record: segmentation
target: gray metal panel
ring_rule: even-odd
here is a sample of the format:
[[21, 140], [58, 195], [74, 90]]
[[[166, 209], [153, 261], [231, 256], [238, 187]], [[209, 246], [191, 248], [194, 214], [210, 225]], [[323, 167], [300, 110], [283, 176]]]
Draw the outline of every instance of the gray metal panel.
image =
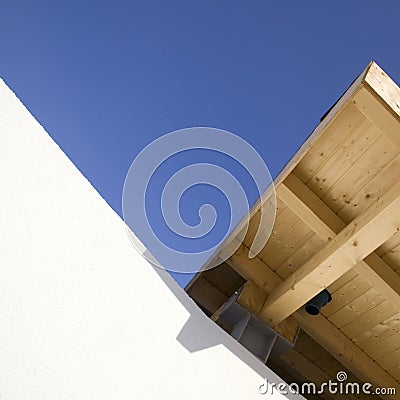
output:
[[219, 320], [232, 327], [231, 335], [253, 354], [265, 363], [269, 357], [276, 357], [292, 348], [294, 344], [290, 342], [273, 329], [239, 305], [236, 301], [241, 291], [238, 291], [229, 299], [222, 308], [219, 315]]

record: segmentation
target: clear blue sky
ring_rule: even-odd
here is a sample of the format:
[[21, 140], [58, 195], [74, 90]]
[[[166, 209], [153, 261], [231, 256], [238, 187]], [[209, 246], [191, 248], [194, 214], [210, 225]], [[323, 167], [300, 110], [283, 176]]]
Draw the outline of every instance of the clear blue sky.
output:
[[320, 118], [373, 58], [396, 80], [400, 81], [399, 21], [400, 5], [399, 1], [235, 1], [150, 1], [0, 1], [0, 75], [111, 206], [121, 216], [121, 193], [125, 175], [133, 159], [143, 147], [164, 133], [191, 126], [212, 126], [234, 132], [245, 139], [257, 149], [267, 163], [273, 176], [277, 174], [317, 124]]

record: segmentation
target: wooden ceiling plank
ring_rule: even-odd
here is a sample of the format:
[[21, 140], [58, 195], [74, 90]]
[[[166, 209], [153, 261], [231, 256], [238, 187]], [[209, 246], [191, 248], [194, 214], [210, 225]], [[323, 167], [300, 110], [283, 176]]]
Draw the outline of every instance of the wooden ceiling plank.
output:
[[328, 287], [328, 288], [331, 293], [335, 293], [337, 291], [345, 285], [347, 285], [351, 280], [355, 279], [358, 275], [354, 270], [354, 268], [353, 268], [339, 278]]
[[305, 237], [303, 243], [288, 257], [275, 269], [276, 273], [282, 278], [284, 279], [288, 278], [291, 274], [312, 257], [314, 254], [325, 246], [325, 242], [316, 234], [314, 232], [310, 232], [310, 234]]
[[397, 350], [381, 357], [377, 358], [376, 362], [382, 367], [386, 370], [396, 366], [396, 365], [400, 365], [400, 349], [397, 349]]
[[[299, 310], [293, 315], [299, 322], [303, 330], [326, 349], [331, 354], [344, 366], [354, 373], [357, 377], [366, 382], [370, 382], [378, 385], [382, 387], [395, 387], [397, 393], [400, 393], [400, 384], [381, 367], [377, 364], [338, 329], [334, 325], [321, 315], [311, 317], [303, 310]], [[390, 397], [395, 399], [395, 396]]]
[[374, 360], [376, 360], [379, 358], [392, 353], [400, 349], [400, 339], [398, 333], [394, 333], [394, 334], [390, 336], [384, 340], [369, 348], [364, 351]]
[[352, 339], [358, 336], [363, 332], [370, 329], [379, 324], [383, 321], [390, 318], [397, 314], [397, 310], [387, 301], [385, 301], [370, 309], [366, 312], [346, 325], [341, 328], [342, 332]]
[[388, 372], [389, 374], [399, 381], [400, 381], [400, 364], [397, 365], [389, 369]]
[[372, 287], [370, 289], [362, 294], [345, 306], [327, 318], [333, 323], [340, 329], [340, 328], [354, 320], [361, 315], [362, 315], [370, 309], [381, 303], [385, 300], [383, 296], [375, 291]]
[[[260, 253], [260, 257], [263, 259], [268, 259], [268, 263], [277, 273], [277, 268], [297, 250], [304, 242], [304, 238], [309, 238], [315, 234], [310, 229], [307, 225], [305, 225], [294, 213], [292, 219], [297, 220], [296, 224], [283, 235], [283, 240], [275, 241], [272, 240], [267, 242], [267, 244]], [[276, 228], [282, 227], [282, 221], [278, 220], [277, 219]]]
[[[254, 214], [251, 219], [251, 224], [249, 224], [243, 242], [246, 246], [250, 247], [254, 240], [256, 234], [259, 227], [261, 214], [260, 210], [257, 210]], [[278, 219], [282, 214], [282, 219], [285, 214], [286, 205], [285, 205], [280, 199], [276, 198], [276, 207], [275, 220]], [[286, 210], [288, 212], [293, 216], [292, 212], [290, 210]], [[287, 220], [290, 222], [290, 218]]]
[[[275, 254], [282, 242], [282, 239], [286, 236], [287, 232], [290, 232], [298, 223], [301, 227], [300, 221], [294, 213], [286, 206], [280, 215], [275, 217], [275, 222], [274, 227], [268, 240], [266, 244], [262, 250], [258, 255], [259, 258], [263, 258], [263, 254], [270, 252], [269, 253]], [[269, 259], [268, 263], [274, 270], [276, 267]], [[244, 243], [249, 249], [252, 243], [245, 241]], [[250, 227], [253, 227], [253, 220], [251, 220]], [[258, 224], [254, 221], [256, 225]], [[279, 224], [276, 222], [279, 221]], [[280, 199], [277, 200], [281, 201]]]
[[[332, 301], [327, 304], [321, 311], [325, 317], [329, 317], [337, 312], [344, 307], [349, 304], [361, 295], [369, 290], [371, 287], [367, 281], [359, 275], [357, 273], [356, 276], [337, 290], [335, 292], [331, 291], [332, 297]], [[333, 285], [329, 286], [332, 287]]]
[[[379, 139], [356, 161], [352, 165], [326, 192], [321, 198], [332, 210], [338, 214], [344, 205], [347, 212], [343, 214], [347, 216], [349, 213], [348, 208], [356, 209], [356, 215], [360, 214], [362, 209], [374, 200], [368, 201], [367, 197], [362, 198], [357, 201], [352, 200], [359, 191], [363, 189], [374, 176], [380, 175], [386, 164], [391, 162], [400, 152], [376, 127], [372, 126], [375, 131], [379, 133]], [[343, 221], [348, 222], [352, 221], [346, 217]], [[392, 174], [398, 175], [393, 170]]]
[[351, 339], [357, 344], [361, 348], [367, 348], [381, 341], [395, 333], [400, 334], [400, 312], [383, 321], [372, 328], [366, 331], [364, 331], [359, 335]]
[[[367, 166], [358, 164], [354, 165], [355, 174], [350, 177], [345, 177], [345, 185], [340, 186], [341, 193], [337, 194], [334, 210], [337, 214], [344, 222], [348, 223], [367, 208], [369, 204], [391, 188], [400, 178], [400, 154], [397, 148], [386, 138], [382, 134], [381, 140], [391, 146], [391, 151], [386, 146], [380, 149], [380, 153], [375, 153], [376, 160]], [[391, 158], [392, 154], [396, 155]], [[363, 168], [362, 172], [359, 168]]]
[[323, 136], [321, 136], [316, 140], [314, 144], [306, 153], [301, 163], [296, 166], [295, 171], [304, 182], [308, 183], [320, 170], [343, 145], [343, 143], [347, 140], [366, 118], [355, 106], [351, 101], [340, 110], [340, 118], [335, 118], [332, 122], [326, 129]]
[[330, 159], [307, 184], [310, 189], [317, 193], [322, 197], [328, 197], [333, 188], [345, 177], [349, 175], [353, 170], [353, 166], [365, 158], [371, 159], [368, 156], [374, 148], [375, 144], [379, 144], [379, 139], [382, 134], [369, 120], [365, 119], [362, 124], [358, 127], [335, 153]]

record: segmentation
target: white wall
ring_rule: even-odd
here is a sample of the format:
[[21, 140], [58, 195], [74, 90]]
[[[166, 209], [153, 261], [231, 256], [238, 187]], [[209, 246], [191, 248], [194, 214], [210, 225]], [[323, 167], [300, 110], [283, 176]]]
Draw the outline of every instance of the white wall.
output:
[[156, 271], [136, 253], [125, 231], [123, 223], [6, 86], [0, 80], [0, 400], [9, 400], [140, 399], [248, 399], [268, 398], [257, 393], [264, 376], [278, 383], [277, 377], [203, 315], [195, 305], [165, 272]]

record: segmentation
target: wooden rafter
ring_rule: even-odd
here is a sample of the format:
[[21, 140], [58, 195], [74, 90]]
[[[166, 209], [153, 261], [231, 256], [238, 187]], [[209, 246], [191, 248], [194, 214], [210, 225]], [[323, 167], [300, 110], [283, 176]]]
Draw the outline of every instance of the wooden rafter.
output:
[[360, 111], [376, 126], [396, 145], [400, 148], [400, 89], [382, 69], [376, 63], [371, 63], [363, 80], [361, 88], [355, 94], [353, 98], [353, 102]]
[[260, 314], [266, 320], [274, 326], [289, 316], [322, 290], [327, 287], [361, 261], [394, 234], [400, 230], [400, 215], [397, 211], [400, 207], [400, 182], [389, 191], [372, 203], [366, 210], [347, 226], [323, 248], [295, 272], [269, 295]]
[[248, 258], [249, 250], [244, 244], [241, 244], [235, 253], [226, 260], [227, 264], [247, 280], [253, 280], [267, 293], [271, 293], [272, 290], [282, 283], [282, 279], [268, 266], [259, 258], [257, 256], [252, 259]]
[[[339, 232], [346, 226], [345, 222], [335, 213], [298, 178], [292, 173], [281, 186], [277, 190], [278, 195], [285, 204], [298, 216], [318, 235], [327, 243]], [[362, 261], [356, 264], [354, 268], [374, 289], [384, 297], [400, 312], [400, 276], [375, 253], [372, 253]]]
[[[400, 148], [400, 125], [398, 120], [399, 116], [392, 113], [386, 112], [385, 104], [377, 100], [377, 96], [367, 87], [363, 87], [354, 97], [353, 101], [356, 107], [380, 130], [398, 147]], [[397, 111], [400, 111], [399, 107]]]

